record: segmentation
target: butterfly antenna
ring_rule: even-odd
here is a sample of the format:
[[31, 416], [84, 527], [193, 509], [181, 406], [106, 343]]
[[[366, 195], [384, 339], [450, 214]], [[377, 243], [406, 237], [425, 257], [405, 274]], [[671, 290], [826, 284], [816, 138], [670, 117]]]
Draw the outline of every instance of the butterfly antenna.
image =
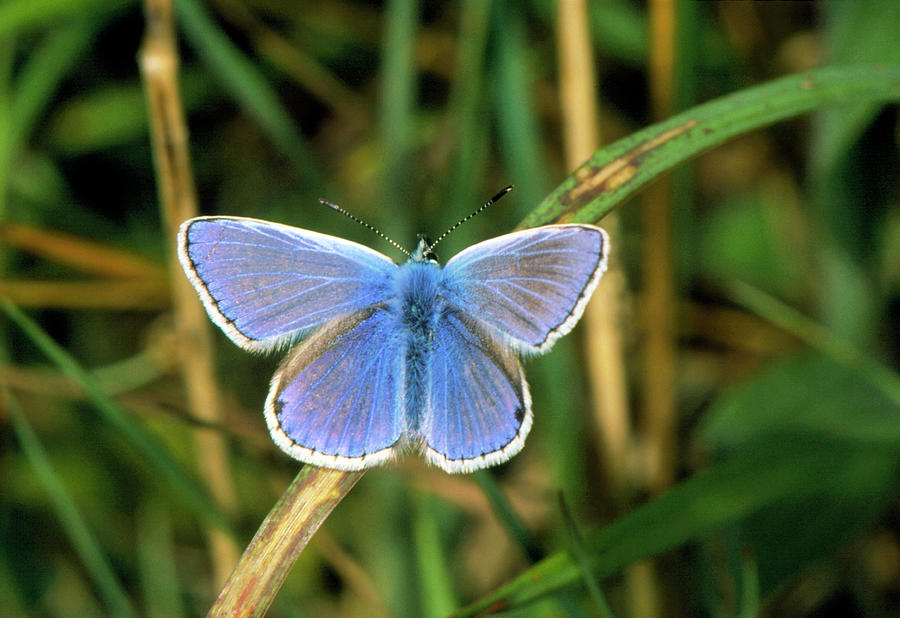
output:
[[435, 246], [453, 231], [461, 225], [471, 219], [485, 210], [504, 196], [514, 188], [512, 184], [503, 189], [474, 211], [460, 220], [452, 226], [430, 245], [429, 250], [433, 250]]
[[321, 198], [320, 197], [319, 202], [324, 205], [346, 216], [355, 222], [361, 225], [365, 228], [373, 232], [382, 239], [389, 243], [408, 257], [413, 257], [410, 253], [396, 242], [387, 236], [370, 224], [352, 214], [340, 206]]

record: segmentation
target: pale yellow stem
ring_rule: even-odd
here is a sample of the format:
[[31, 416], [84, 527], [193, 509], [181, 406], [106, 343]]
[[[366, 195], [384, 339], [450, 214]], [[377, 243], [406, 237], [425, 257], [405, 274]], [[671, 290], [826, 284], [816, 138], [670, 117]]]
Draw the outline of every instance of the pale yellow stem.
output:
[[[197, 198], [189, 156], [187, 130], [178, 83], [178, 59], [171, 0], [145, 0], [146, 32], [139, 58], [147, 95], [154, 155], [165, 235], [167, 239], [175, 326], [181, 351], [179, 359], [190, 411], [196, 417], [216, 426], [222, 422], [219, 393], [215, 379], [211, 337], [208, 318], [176, 259], [175, 239], [179, 223], [197, 214]], [[224, 437], [210, 429], [198, 429], [195, 438], [196, 455], [201, 475], [213, 496], [226, 513], [235, 513], [236, 503]], [[237, 561], [238, 550], [232, 539], [222, 530], [210, 529], [207, 532], [216, 587], [226, 579]]]

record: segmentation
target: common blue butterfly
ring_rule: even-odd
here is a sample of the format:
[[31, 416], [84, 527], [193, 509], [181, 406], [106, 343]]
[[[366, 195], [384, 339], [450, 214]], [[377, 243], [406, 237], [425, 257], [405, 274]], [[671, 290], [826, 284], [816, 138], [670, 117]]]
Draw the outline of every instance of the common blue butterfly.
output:
[[213, 216], [192, 218], [181, 225], [178, 237], [178, 258], [211, 318], [235, 344], [250, 351], [267, 351], [299, 341], [273, 377], [264, 412], [271, 435], [280, 448], [297, 460], [329, 468], [358, 470], [382, 464], [406, 450], [420, 450], [431, 463], [450, 473], [469, 472], [504, 462], [520, 451], [532, 424], [531, 398], [519, 356], [544, 353], [576, 324], [606, 267], [609, 241], [602, 228], [585, 224], [551, 225], [507, 234], [470, 246], [440, 267], [430, 250], [436, 245], [422, 238], [408, 261], [398, 265], [382, 254], [352, 241], [266, 221], [241, 217]]

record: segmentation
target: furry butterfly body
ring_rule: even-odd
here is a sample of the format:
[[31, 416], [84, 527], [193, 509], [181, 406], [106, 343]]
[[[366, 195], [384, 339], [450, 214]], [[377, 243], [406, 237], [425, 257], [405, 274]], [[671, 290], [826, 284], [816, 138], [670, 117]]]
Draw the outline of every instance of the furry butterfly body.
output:
[[386, 462], [404, 451], [421, 451], [429, 462], [449, 472], [468, 472], [506, 461], [521, 449], [532, 424], [531, 399], [519, 356], [544, 352], [575, 325], [606, 266], [609, 241], [602, 228], [579, 224], [548, 226], [505, 235], [471, 246], [441, 267], [432, 257], [424, 240], [408, 262], [397, 264], [378, 252], [346, 240], [265, 221], [235, 217], [200, 217], [184, 222], [178, 236], [179, 259], [212, 319], [238, 345], [249, 350], [268, 350], [299, 341], [274, 376], [264, 410], [273, 440], [292, 457], [315, 465], [348, 470], [363, 469]]

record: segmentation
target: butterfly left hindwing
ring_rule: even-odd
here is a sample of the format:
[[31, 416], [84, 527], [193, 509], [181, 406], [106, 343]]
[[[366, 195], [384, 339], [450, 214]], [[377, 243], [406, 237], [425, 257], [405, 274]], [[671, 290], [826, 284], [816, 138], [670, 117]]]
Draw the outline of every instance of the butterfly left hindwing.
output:
[[383, 463], [394, 456], [394, 447], [405, 429], [402, 414], [398, 414], [401, 386], [398, 382], [400, 355], [398, 338], [392, 329], [393, 321], [383, 305], [377, 305], [327, 323], [294, 348], [273, 378], [265, 408], [266, 420], [273, 438], [282, 450], [299, 460], [316, 465], [347, 470], [359, 470]]

